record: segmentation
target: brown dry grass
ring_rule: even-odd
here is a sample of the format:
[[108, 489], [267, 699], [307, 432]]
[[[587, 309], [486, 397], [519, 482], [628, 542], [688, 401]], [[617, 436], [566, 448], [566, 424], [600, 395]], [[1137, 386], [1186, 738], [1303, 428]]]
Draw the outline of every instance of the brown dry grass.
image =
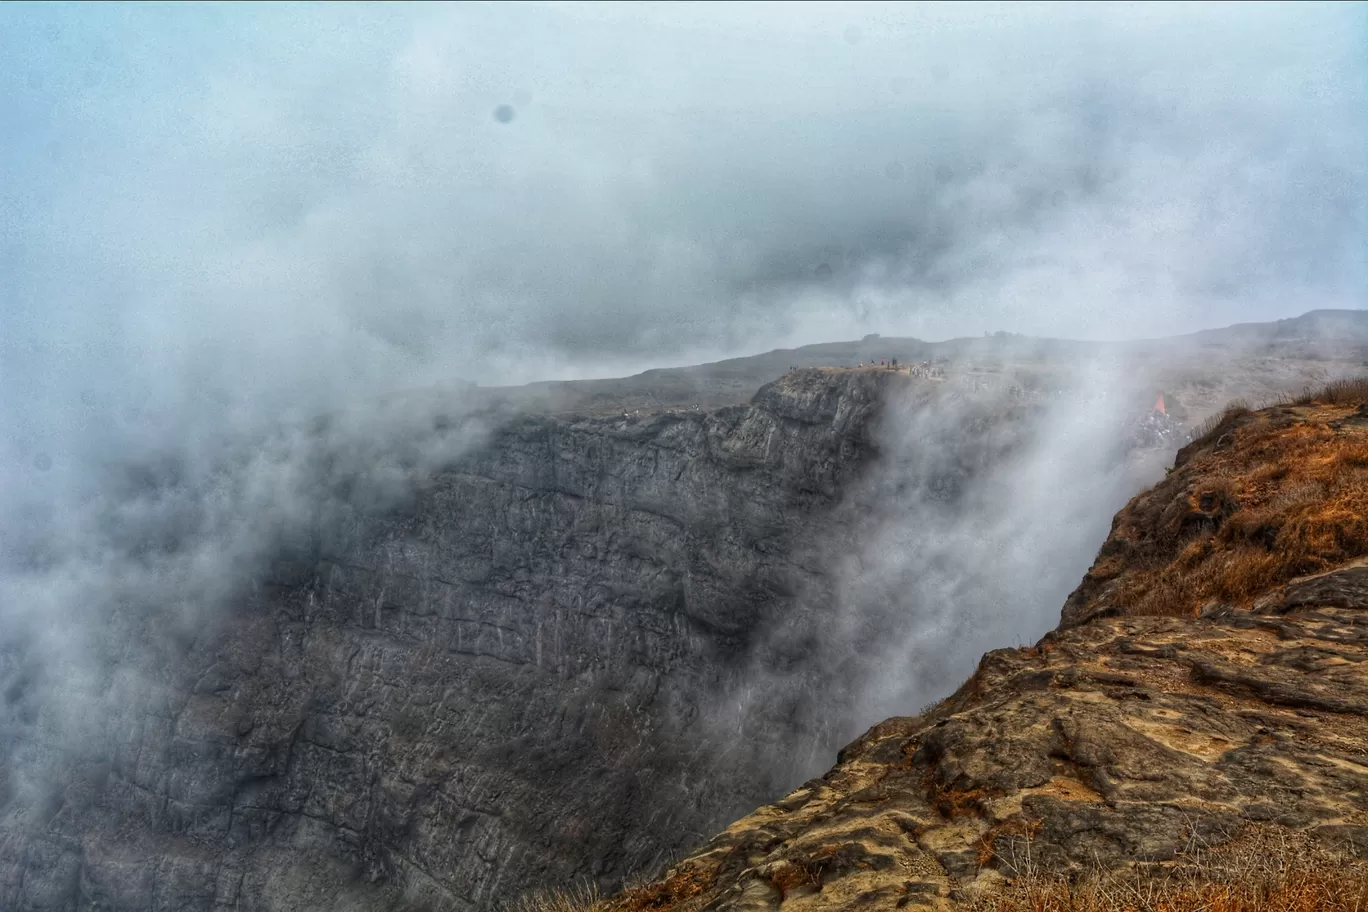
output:
[[1014, 887], [999, 896], [970, 907], [980, 912], [1362, 912], [1368, 908], [1368, 874], [1356, 868], [1347, 877], [1343, 871], [1321, 870], [1296, 870], [1263, 882], [1184, 883], [1129, 883], [1098, 881], [1076, 886], [1060, 880], [1035, 880]]
[[822, 884], [822, 867], [805, 862], [794, 862], [783, 867], [770, 876], [769, 881], [779, 892], [781, 901], [797, 888], [806, 887], [820, 888]]
[[934, 769], [929, 769], [922, 778], [922, 784], [928, 802], [944, 819], [953, 820], [963, 817], [982, 817], [988, 801], [1000, 794], [981, 787], [965, 790], [943, 785], [936, 779]]
[[1300, 395], [1291, 400], [1292, 404], [1301, 405], [1319, 404], [1336, 405], [1359, 404], [1368, 401], [1368, 377], [1363, 377], [1335, 381], [1317, 390], [1307, 389]]
[[570, 887], [537, 891], [524, 895], [507, 906], [507, 912], [598, 912], [602, 907], [603, 901], [595, 887], [588, 885], [579, 885]]
[[713, 885], [714, 876], [698, 866], [685, 863], [657, 881], [631, 885], [613, 896], [601, 897], [596, 889], [584, 886], [536, 891], [521, 897], [508, 907], [508, 912], [656, 912], [663, 909], [684, 912]]
[[1099, 872], [1076, 883], [1030, 869], [1004, 890], [972, 899], [966, 907], [974, 912], [1363, 912], [1368, 909], [1368, 864], [1298, 834], [1241, 842], [1216, 852], [1198, 852], [1178, 867], [1127, 874]]
[[1312, 396], [1313, 405], [1279, 407], [1255, 413], [1240, 404], [1215, 417], [1183, 455], [1180, 465], [1164, 482], [1134, 500], [1122, 513], [1091, 574], [1098, 582], [1115, 581], [1106, 594], [1108, 602], [1131, 615], [1193, 615], [1208, 603], [1243, 605], [1293, 578], [1330, 569], [1368, 555], [1368, 424], [1345, 420], [1368, 393], [1367, 380], [1335, 385]]
[[1229, 403], [1221, 412], [1211, 416], [1193, 431], [1193, 442], [1200, 446], [1217, 439], [1222, 432], [1240, 419], [1252, 414], [1252, 410], [1246, 402], [1239, 400]]

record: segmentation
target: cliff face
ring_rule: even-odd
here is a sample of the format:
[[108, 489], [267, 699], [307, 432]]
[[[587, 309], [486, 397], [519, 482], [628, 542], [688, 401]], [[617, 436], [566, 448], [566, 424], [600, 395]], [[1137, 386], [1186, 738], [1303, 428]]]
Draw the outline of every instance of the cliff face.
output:
[[1368, 466], [1363, 388], [1347, 386], [1330, 395], [1256, 412], [1234, 409], [1182, 452], [1167, 479], [1134, 499], [1119, 515], [1093, 569], [1065, 606], [1063, 625], [1034, 646], [990, 652], [959, 691], [919, 716], [886, 721], [846, 748], [831, 772], [738, 821], [658, 881], [604, 902], [600, 910], [949, 909], [977, 894], [992, 894], [1028, 871], [1059, 875], [1163, 869], [1205, 850], [1257, 840], [1309, 837], [1362, 857], [1368, 852], [1368, 690], [1361, 670], [1368, 659], [1368, 547], [1361, 533]]
[[[701, 843], [711, 831], [822, 767], [858, 720], [963, 666], [970, 644], [1004, 637], [970, 627], [998, 616], [1003, 594], [1055, 591], [1020, 540], [1040, 529], [1038, 510], [1074, 521], [1098, 488], [1076, 483], [1071, 506], [1020, 498], [1019, 480], [1038, 490], [1065, 465], [1104, 475], [1114, 455], [1060, 462], [1115, 433], [1079, 434], [1017, 388], [971, 400], [977, 381], [937, 383], [889, 371], [811, 369], [785, 374], [742, 407], [589, 418], [480, 413], [485, 434], [402, 497], [379, 498], [343, 473], [324, 473], [314, 516], [221, 614], [181, 614], [178, 605], [119, 600], [89, 633], [88, 667], [42, 668], [24, 642], [0, 636], [0, 908], [28, 910], [460, 910], [489, 908], [532, 887], [587, 878], [609, 885]], [[73, 748], [28, 692], [70, 673], [81, 743]], [[1009, 735], [1002, 719], [963, 736], [989, 746]], [[988, 586], [965, 588], [985, 561], [1002, 568]], [[384, 440], [381, 450], [421, 451], [425, 441]], [[963, 870], [963, 847], [939, 860], [937, 870]], [[737, 871], [722, 866], [707, 876], [718, 889]], [[871, 675], [881, 702], [861, 701]], [[748, 842], [726, 864], [762, 851]], [[1080, 567], [1048, 602], [1057, 606]]]
[[797, 609], [799, 593], [821, 591], [818, 529], [835, 508], [844, 484], [871, 457], [870, 429], [890, 385], [914, 382], [886, 371], [804, 371], [764, 387], [748, 407], [590, 420], [520, 417], [499, 424], [486, 442], [432, 478], [408, 509], [335, 521], [289, 561], [279, 561], [225, 619], [190, 631], [131, 607], [108, 619], [100, 654], [112, 687], [120, 668], [146, 668], [104, 711], [108, 741], [95, 743], [43, 793], [8, 792], [0, 825], [0, 907], [7, 909], [208, 910], [474, 909], [529, 885], [585, 876], [610, 881], [695, 843], [711, 828], [774, 792], [771, 770], [747, 763], [747, 745], [719, 735], [700, 711], [743, 672], [751, 641], [768, 621]]

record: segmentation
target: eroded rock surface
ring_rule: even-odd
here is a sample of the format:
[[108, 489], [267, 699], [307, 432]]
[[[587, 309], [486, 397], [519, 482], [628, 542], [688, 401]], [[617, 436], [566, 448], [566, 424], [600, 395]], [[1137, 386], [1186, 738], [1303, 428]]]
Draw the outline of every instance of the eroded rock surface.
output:
[[1028, 862], [1052, 872], [1170, 861], [1186, 852], [1234, 838], [1249, 824], [1270, 824], [1314, 832], [1358, 847], [1368, 844], [1368, 597], [1305, 600], [1270, 614], [1244, 614], [1220, 620], [1161, 618], [1106, 619], [1048, 637], [1036, 647], [990, 652], [964, 689], [925, 716], [885, 721], [846, 749], [833, 771], [737, 823], [677, 868], [660, 888], [676, 894], [675, 908], [742, 909], [954, 908], [953, 900], [1012, 876]]

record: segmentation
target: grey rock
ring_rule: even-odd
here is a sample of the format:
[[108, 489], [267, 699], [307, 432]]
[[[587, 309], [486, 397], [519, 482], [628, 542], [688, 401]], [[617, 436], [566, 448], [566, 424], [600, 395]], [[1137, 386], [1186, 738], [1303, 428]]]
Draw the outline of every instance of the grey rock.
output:
[[803, 371], [761, 389], [750, 407], [654, 414], [638, 419], [515, 416], [496, 426], [485, 443], [428, 479], [420, 496], [375, 512], [351, 498], [276, 560], [226, 616], [187, 631], [148, 608], [129, 607], [107, 619], [103, 674], [134, 666], [154, 671], [129, 683], [102, 740], [74, 759], [50, 747], [57, 769], [46, 794], [6, 801], [0, 821], [0, 908], [30, 910], [475, 910], [534, 885], [588, 878], [611, 883], [687, 848], [724, 820], [747, 810], [782, 788], [789, 772], [755, 765], [749, 740], [721, 737], [703, 710], [743, 676], [762, 625], [799, 610], [799, 593], [821, 591], [818, 532], [839, 503], [847, 478], [869, 459], [883, 386], [910, 381], [892, 373]]

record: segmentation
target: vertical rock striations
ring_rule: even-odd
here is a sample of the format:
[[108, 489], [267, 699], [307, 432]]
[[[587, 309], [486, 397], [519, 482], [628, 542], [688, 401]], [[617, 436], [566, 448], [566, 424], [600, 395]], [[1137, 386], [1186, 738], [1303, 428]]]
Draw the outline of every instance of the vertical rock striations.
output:
[[751, 762], [747, 744], [701, 711], [744, 673], [753, 641], [769, 622], [800, 609], [800, 594], [822, 589], [818, 542], [845, 486], [874, 453], [871, 430], [889, 386], [911, 378], [879, 371], [798, 371], [760, 389], [751, 406], [617, 418], [512, 417], [498, 425], [486, 443], [432, 477], [405, 509], [333, 516], [291, 560], [281, 560], [218, 622], [190, 632], [129, 606], [108, 619], [101, 655], [121, 697], [100, 708], [111, 734], [71, 761], [52, 753], [52, 781], [10, 790], [0, 818], [0, 908], [21, 910], [288, 910], [475, 909], [536, 883], [588, 876], [609, 882], [698, 842], [714, 827], [773, 793], [782, 774]]

